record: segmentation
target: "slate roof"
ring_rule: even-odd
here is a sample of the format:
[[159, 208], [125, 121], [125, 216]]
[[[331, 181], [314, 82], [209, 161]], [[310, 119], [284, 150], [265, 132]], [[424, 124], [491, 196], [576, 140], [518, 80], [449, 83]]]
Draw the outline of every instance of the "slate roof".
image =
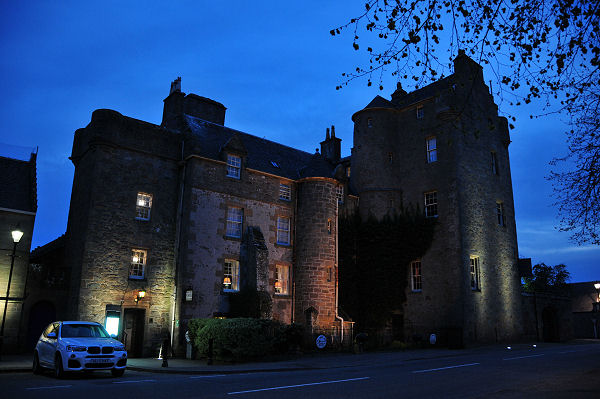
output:
[[35, 212], [37, 208], [36, 187], [36, 169], [35, 154], [32, 154], [31, 161], [25, 161], [4, 157], [0, 157], [0, 208], [5, 208], [31, 212]]
[[370, 108], [396, 108], [396, 107], [393, 103], [386, 99], [378, 95], [365, 107], [365, 109]]
[[[241, 142], [246, 152], [246, 167], [279, 176], [294, 179], [311, 176], [332, 177], [334, 167], [319, 154], [312, 154], [277, 143], [200, 119], [189, 115], [185, 115], [185, 121], [190, 130], [191, 136], [186, 152], [212, 159], [222, 159], [221, 154], [224, 147], [230, 142], [236, 142], [236, 147]], [[231, 139], [236, 136], [235, 140]]]

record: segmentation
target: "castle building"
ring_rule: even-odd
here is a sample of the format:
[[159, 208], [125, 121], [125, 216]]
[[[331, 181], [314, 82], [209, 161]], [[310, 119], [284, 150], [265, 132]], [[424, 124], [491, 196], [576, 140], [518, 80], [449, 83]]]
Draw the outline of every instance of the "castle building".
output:
[[444, 328], [458, 328], [467, 342], [508, 339], [520, 335], [520, 300], [517, 261], [518, 255], [508, 151], [509, 139], [507, 120], [500, 116], [483, 78], [481, 67], [462, 53], [455, 60], [455, 74], [409, 94], [398, 87], [389, 101], [378, 96], [354, 116], [354, 146], [349, 157], [342, 158], [334, 127], [328, 129], [320, 151], [312, 154], [225, 127], [225, 107], [214, 100], [182, 92], [180, 78], [173, 82], [165, 104], [161, 126], [144, 122], [104, 109], [94, 111], [89, 125], [76, 131], [71, 158], [75, 169], [64, 255], [71, 271], [70, 312], [71, 317], [102, 322], [125, 342], [133, 356], [153, 353], [167, 335], [178, 348], [189, 318], [226, 316], [232, 312], [230, 297], [249, 288], [266, 294], [273, 304], [261, 316], [304, 324], [309, 330], [342, 333], [350, 326], [338, 306], [338, 214], [352, 209], [379, 218], [411, 203], [420, 206], [427, 216], [438, 220], [434, 241], [428, 253], [411, 263], [406, 305], [397, 311], [395, 326], [406, 336], [429, 333]]

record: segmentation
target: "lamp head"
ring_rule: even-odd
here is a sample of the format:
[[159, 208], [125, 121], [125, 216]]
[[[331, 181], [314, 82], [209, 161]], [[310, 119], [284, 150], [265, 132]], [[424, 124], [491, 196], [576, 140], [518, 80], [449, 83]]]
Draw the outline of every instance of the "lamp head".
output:
[[14, 242], [15, 243], [19, 243], [19, 242], [22, 237], [24, 233], [21, 231], [17, 229], [11, 232], [12, 238]]
[[594, 286], [596, 290], [600, 290], [600, 283], [595, 283]]

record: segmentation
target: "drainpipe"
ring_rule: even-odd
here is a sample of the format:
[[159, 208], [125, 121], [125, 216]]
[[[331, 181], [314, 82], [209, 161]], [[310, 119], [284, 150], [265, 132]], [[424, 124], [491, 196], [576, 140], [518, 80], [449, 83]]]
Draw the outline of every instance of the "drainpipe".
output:
[[338, 313], [338, 269], [339, 265], [338, 260], [338, 253], [339, 223], [339, 202], [336, 197], [335, 227], [335, 280], [335, 318], [340, 321], [341, 327], [341, 340], [342, 346], [344, 341], [344, 320]]
[[290, 325], [294, 323], [295, 301], [296, 296], [295, 281], [296, 258], [297, 244], [298, 246], [297, 237], [297, 217], [298, 207], [299, 189], [300, 185], [296, 182], [295, 199], [294, 203], [293, 226], [293, 240], [292, 263], [292, 287], [291, 310], [291, 321]]
[[170, 329], [170, 347], [173, 351], [175, 321], [176, 317], [176, 304], [178, 300], [178, 284], [180, 284], [178, 262], [179, 264], [179, 250], [181, 243], [181, 224], [182, 216], [181, 216], [183, 205], [183, 197], [185, 185], [186, 160], [184, 158], [184, 151], [185, 141], [182, 139], [181, 148], [181, 160], [182, 166], [180, 174], [179, 187], [179, 199], [177, 208], [176, 223], [176, 238], [174, 252], [174, 289], [171, 313], [172, 317]]

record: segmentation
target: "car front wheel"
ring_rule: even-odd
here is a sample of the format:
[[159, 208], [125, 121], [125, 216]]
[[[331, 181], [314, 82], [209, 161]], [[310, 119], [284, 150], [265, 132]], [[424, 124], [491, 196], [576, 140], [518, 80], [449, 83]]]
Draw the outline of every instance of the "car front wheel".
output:
[[112, 368], [114, 369], [111, 369], [112, 376], [116, 377], [120, 377], [124, 375], [125, 369], [118, 369]]
[[33, 363], [32, 370], [34, 374], [41, 374], [43, 370], [42, 369], [39, 362], [39, 357], [37, 352], [34, 352], [33, 359]]
[[64, 370], [63, 369], [62, 358], [61, 356], [58, 352], [55, 356], [54, 365], [54, 373], [56, 378], [60, 379], [64, 378], [65, 374]]

